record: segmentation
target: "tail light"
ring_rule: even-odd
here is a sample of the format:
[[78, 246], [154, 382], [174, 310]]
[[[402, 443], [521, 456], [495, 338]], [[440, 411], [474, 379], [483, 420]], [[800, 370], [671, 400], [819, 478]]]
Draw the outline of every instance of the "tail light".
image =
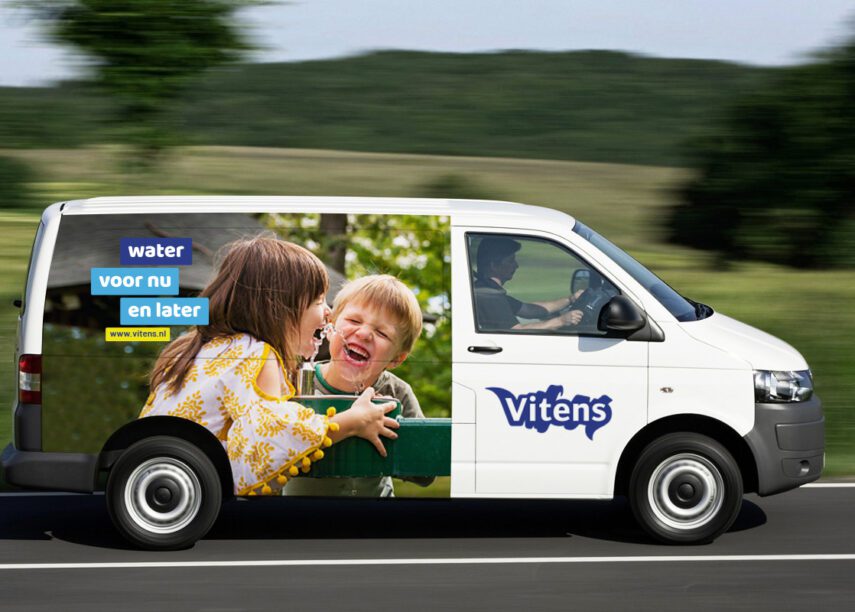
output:
[[41, 388], [42, 356], [30, 354], [20, 356], [18, 370], [18, 381], [19, 403], [26, 404], [41, 404]]

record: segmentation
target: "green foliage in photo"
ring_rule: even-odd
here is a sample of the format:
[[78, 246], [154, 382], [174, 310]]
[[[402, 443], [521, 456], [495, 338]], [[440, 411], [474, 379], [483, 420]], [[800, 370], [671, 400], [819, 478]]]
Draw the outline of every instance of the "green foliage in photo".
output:
[[148, 395], [148, 376], [152, 365], [163, 344], [152, 342], [105, 342], [104, 330], [46, 324], [43, 333], [43, 353], [42, 442], [44, 451], [99, 453], [111, 434], [137, 417]]
[[[435, 215], [347, 215], [346, 244], [346, 275], [349, 280], [372, 274], [389, 274], [398, 278], [414, 292], [428, 320], [411, 356], [393, 372], [411, 385], [426, 416], [433, 417], [449, 417], [451, 413], [451, 331], [449, 218]], [[266, 224], [289, 240], [313, 250], [323, 261], [331, 245], [331, 239], [321, 229], [320, 215], [270, 214]]]

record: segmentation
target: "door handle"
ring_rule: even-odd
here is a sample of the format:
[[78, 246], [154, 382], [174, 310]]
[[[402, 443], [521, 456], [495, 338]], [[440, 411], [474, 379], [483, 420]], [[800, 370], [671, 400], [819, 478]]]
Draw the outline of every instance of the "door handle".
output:
[[494, 346], [469, 346], [467, 350], [471, 353], [495, 354], [500, 352], [503, 350], [502, 347]]

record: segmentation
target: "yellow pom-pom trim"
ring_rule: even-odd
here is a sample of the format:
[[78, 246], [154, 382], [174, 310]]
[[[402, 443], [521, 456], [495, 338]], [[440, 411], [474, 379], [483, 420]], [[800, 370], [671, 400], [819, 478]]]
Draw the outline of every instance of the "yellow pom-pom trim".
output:
[[309, 469], [311, 465], [311, 461], [309, 457], [304, 457], [302, 460], [302, 466], [305, 472]]
[[334, 432], [339, 431], [340, 427], [338, 423], [331, 422], [330, 424], [329, 422], [329, 430]]
[[278, 484], [283, 486], [288, 482], [288, 478], [287, 477], [283, 475], [279, 475], [277, 479]]
[[301, 469], [302, 472], [304, 473], [308, 473], [310, 470], [310, 466], [306, 466], [304, 465]]
[[289, 469], [289, 472], [291, 476], [296, 476], [299, 474], [299, 470], [296, 465], [292, 465]]
[[332, 440], [328, 437], [324, 437], [323, 444], [324, 447], [330, 447], [332, 444]]
[[319, 461], [325, 457], [324, 452], [320, 450], [318, 450], [313, 453], [312, 458], [313, 461]]
[[272, 493], [272, 489], [269, 485], [265, 484], [262, 488], [262, 491], [261, 491], [263, 495], [269, 495]]
[[337, 412], [335, 407], [330, 406], [327, 410], [326, 413], [327, 417], [331, 417], [335, 416], [336, 412]]
[[256, 494], [256, 492], [254, 490], [250, 490], [248, 494], [248, 496], [255, 496]]

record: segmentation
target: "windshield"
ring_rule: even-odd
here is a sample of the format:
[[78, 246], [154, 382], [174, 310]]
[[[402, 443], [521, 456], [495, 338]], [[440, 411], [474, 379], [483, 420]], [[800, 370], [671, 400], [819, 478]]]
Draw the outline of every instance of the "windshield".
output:
[[591, 243], [608, 256], [644, 287], [679, 321], [693, 321], [705, 318], [712, 314], [712, 309], [708, 306], [694, 302], [683, 297], [635, 259], [624, 251], [581, 222], [576, 221], [573, 231]]

